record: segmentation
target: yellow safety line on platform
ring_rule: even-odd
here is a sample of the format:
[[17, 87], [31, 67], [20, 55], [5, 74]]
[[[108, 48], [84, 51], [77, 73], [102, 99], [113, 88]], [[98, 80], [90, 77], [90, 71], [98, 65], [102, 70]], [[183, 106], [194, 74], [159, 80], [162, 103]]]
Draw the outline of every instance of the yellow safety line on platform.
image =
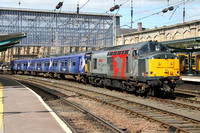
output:
[[3, 118], [3, 87], [0, 81], [0, 131], [1, 131], [3, 124], [2, 126]]

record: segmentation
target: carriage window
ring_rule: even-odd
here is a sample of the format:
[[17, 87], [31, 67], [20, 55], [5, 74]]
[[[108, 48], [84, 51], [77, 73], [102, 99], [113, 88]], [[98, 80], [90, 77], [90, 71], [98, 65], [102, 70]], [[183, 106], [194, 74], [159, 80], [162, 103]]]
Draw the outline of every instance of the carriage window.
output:
[[124, 52], [123, 50], [121, 54], [124, 54]]
[[192, 58], [192, 65], [195, 65], [196, 64], [194, 55]]
[[37, 66], [41, 66], [41, 62], [39, 62], [38, 61]]
[[64, 66], [65, 62], [65, 60], [62, 60], [62, 62], [61, 66]]
[[97, 58], [95, 58], [93, 59], [94, 65], [93, 69], [97, 69]]
[[67, 60], [65, 60], [65, 66], [67, 66]]
[[77, 65], [76, 64], [76, 59], [73, 59], [73, 66]]
[[115, 51], [113, 55], [116, 55], [118, 53], [116, 52]]
[[128, 50], [127, 51], [126, 49], [125, 54], [128, 54]]

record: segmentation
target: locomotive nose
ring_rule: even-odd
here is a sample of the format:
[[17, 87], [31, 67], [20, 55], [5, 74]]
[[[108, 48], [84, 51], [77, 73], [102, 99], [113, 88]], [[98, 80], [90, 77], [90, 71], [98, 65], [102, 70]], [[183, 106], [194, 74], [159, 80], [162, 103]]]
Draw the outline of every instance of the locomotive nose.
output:
[[149, 59], [149, 76], [152, 77], [158, 76], [161, 77], [179, 76], [180, 76], [179, 65], [179, 60], [175, 55], [171, 54], [158, 54], [153, 56]]

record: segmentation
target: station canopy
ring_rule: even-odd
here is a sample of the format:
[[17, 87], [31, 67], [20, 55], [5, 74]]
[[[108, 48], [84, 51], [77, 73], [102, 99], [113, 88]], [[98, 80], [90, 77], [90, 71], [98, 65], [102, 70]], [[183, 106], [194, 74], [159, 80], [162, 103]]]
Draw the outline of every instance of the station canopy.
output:
[[195, 37], [193, 38], [189, 38], [176, 40], [161, 42], [161, 43], [165, 45], [170, 49], [171, 49], [172, 52], [196, 52], [200, 51], [200, 37]]
[[13, 47], [14, 45], [20, 43], [21, 39], [26, 37], [26, 33], [12, 33], [8, 34], [1, 34], [0, 37], [0, 52], [5, 51], [9, 48]]

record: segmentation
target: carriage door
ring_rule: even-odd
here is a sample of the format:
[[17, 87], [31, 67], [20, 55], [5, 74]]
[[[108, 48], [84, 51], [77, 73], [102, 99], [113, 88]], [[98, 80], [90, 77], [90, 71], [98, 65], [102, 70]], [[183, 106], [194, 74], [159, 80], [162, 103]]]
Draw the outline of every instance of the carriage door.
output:
[[59, 59], [58, 64], [58, 72], [60, 72], [61, 68], [61, 59]]
[[17, 66], [18, 62], [15, 62], [15, 70], [17, 70]]
[[197, 56], [197, 68], [199, 72], [200, 70], [200, 56]]
[[184, 56], [180, 56], [180, 71], [183, 72], [184, 70], [184, 60], [185, 60]]
[[133, 75], [135, 78], [138, 74], [138, 56], [137, 51], [138, 53], [137, 49], [134, 49], [132, 55], [133, 56], [132, 61], [133, 59], [132, 65], [132, 69]]
[[44, 71], [44, 60], [42, 60], [42, 71]]
[[68, 69], [69, 73], [71, 73], [71, 58], [69, 58]]
[[24, 62], [21, 62], [21, 70], [24, 70]]
[[35, 66], [34, 69], [35, 71], [37, 66], [37, 61], [33, 62], [35, 63], [34, 66]]
[[83, 58], [79, 57], [79, 65], [78, 63], [79, 67], [79, 71], [81, 74], [82, 68], [82, 59]]

